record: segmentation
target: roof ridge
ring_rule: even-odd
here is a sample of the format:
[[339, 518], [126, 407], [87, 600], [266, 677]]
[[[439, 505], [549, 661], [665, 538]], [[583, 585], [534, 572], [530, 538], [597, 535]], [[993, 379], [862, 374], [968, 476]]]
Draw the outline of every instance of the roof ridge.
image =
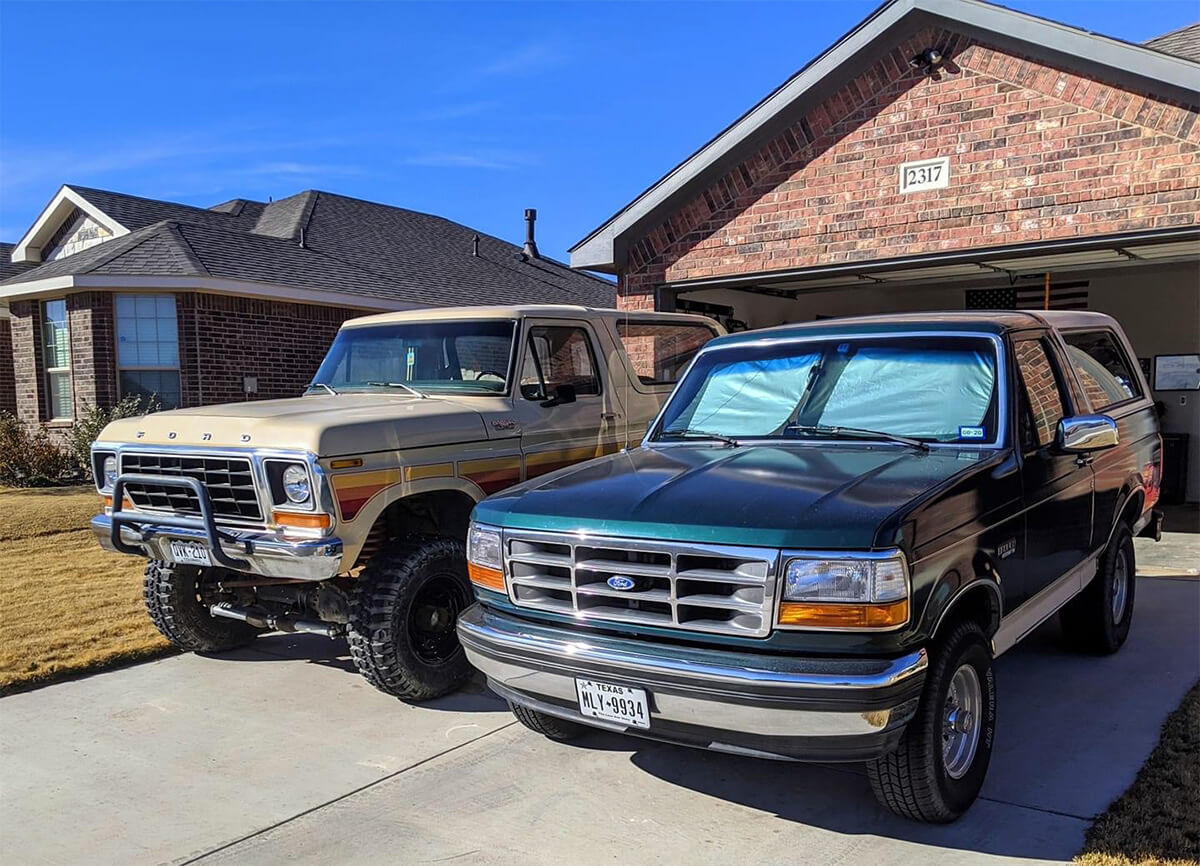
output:
[[108, 190], [96, 187], [89, 187], [68, 183], [63, 185], [82, 195], [86, 200], [87, 196], [83, 193], [90, 191], [118, 197], [162, 205], [169, 205], [188, 209], [207, 214], [218, 214], [226, 216], [231, 215], [221, 211], [213, 211], [207, 208], [164, 199], [156, 199], [112, 190]]
[[211, 275], [209, 270], [196, 253], [194, 249], [186, 237], [180, 229], [180, 224], [176, 221], [172, 221], [168, 223], [168, 227], [174, 237], [176, 237], [183, 247], [182, 251], [189, 262], [199, 269], [203, 274], [207, 276]]

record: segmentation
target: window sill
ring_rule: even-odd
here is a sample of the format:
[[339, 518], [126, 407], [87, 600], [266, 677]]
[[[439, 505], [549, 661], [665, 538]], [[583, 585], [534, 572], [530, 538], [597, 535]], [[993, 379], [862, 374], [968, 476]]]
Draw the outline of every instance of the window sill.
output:
[[52, 429], [69, 428], [74, 426], [74, 419], [51, 419], [51, 420], [44, 422], [44, 427]]

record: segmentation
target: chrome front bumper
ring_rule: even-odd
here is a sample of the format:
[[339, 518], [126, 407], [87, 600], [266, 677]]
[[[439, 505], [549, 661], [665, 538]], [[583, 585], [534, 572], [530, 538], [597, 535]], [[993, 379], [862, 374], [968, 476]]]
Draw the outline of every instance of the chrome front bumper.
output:
[[[893, 750], [917, 706], [928, 660], [924, 649], [895, 659], [813, 659], [680, 646], [537, 624], [476, 604], [459, 616], [458, 633], [470, 662], [487, 675], [491, 689], [504, 698], [547, 714], [596, 727], [716, 750], [774, 758], [831, 761], [868, 760]], [[583, 716], [577, 709], [576, 676], [645, 689], [650, 707], [650, 729], [638, 729]]]
[[[177, 539], [203, 542], [210, 550], [219, 549], [228, 557], [244, 564], [236, 571], [271, 577], [319, 581], [334, 577], [342, 571], [343, 542], [336, 538], [301, 539], [285, 538], [277, 533], [222, 529], [222, 538], [212, 539], [204, 525], [186, 526], [157, 524], [155, 514], [140, 513], [138, 523], [121, 525], [119, 535], [121, 542], [148, 558], [171, 562], [169, 540]], [[92, 519], [90, 525], [101, 545], [110, 551], [129, 553], [129, 550], [119, 550], [113, 540], [112, 517], [108, 514], [100, 514]]]

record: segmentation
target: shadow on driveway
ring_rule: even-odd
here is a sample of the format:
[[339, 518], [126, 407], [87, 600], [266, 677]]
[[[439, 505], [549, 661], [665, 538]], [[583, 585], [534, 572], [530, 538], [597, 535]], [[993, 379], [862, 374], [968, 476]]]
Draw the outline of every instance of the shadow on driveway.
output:
[[577, 748], [631, 752], [630, 761], [640, 769], [672, 784], [798, 823], [849, 835], [871, 834], [934, 847], [1029, 859], [1068, 859], [1078, 852], [1088, 822], [1126, 789], [1157, 742], [1161, 724], [1200, 675], [1200, 581], [1141, 578], [1134, 622], [1127, 645], [1116, 655], [1098, 658], [1064, 650], [1055, 618], [997, 662], [998, 712], [997, 740], [982, 798], [960, 821], [948, 826], [921, 825], [896, 818], [876, 807], [862, 765], [808, 765], [738, 757], [601, 733], [576, 741]]

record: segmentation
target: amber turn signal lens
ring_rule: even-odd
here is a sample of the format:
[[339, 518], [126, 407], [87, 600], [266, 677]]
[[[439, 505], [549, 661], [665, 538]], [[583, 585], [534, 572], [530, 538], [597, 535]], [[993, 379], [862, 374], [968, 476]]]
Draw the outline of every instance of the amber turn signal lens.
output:
[[[104, 508], [111, 509], [113, 505], [113, 498], [108, 495], [103, 495]], [[122, 505], [122, 509], [127, 510], [134, 510], [134, 505], [127, 497], [123, 499]]]
[[318, 529], [328, 528], [331, 524], [331, 516], [325, 513], [313, 514], [301, 514], [275, 511], [273, 515], [273, 520], [277, 525], [297, 528]]
[[888, 628], [904, 624], [908, 618], [908, 600], [902, 600], [891, 604], [858, 604], [832, 603], [820, 604], [785, 602], [780, 605], [779, 620], [780, 625], [832, 628]]
[[499, 570], [478, 565], [474, 563], [468, 563], [468, 574], [471, 582], [484, 588], [502, 593], [506, 591], [503, 573]]
[[345, 458], [331, 461], [330, 465], [332, 469], [357, 468], [363, 466], [364, 462], [362, 458]]

